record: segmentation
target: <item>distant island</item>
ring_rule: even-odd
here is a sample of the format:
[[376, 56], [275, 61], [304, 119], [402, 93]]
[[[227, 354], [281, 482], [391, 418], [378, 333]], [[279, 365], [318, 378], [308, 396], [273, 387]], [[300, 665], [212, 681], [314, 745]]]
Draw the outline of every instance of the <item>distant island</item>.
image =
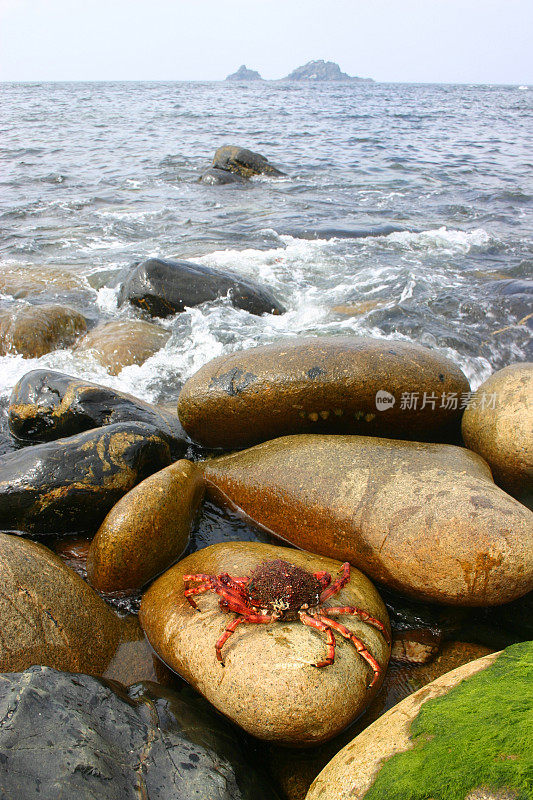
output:
[[236, 72], [231, 74], [226, 77], [226, 80], [231, 81], [255, 81], [262, 80], [260, 73], [256, 71], [248, 69], [245, 65], [241, 65], [241, 66]]
[[[320, 60], [313, 60], [304, 65], [299, 67], [293, 71], [287, 76], [280, 80], [295, 81], [309, 81], [324, 82], [328, 81], [373, 82], [372, 78], [363, 78], [349, 75], [341, 71], [340, 66], [335, 62]], [[236, 72], [231, 74], [226, 77], [226, 81], [262, 81], [263, 79], [258, 71], [249, 69], [243, 64]]]
[[296, 69], [287, 76], [284, 80], [299, 81], [358, 81], [371, 82], [373, 79], [367, 78], [354, 77], [342, 72], [338, 64], [334, 62], [321, 60], [314, 60]]

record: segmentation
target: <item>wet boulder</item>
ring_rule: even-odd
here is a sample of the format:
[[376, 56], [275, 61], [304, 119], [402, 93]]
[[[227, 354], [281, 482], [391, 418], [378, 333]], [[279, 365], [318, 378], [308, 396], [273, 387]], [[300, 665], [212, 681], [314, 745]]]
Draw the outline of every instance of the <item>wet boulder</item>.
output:
[[524, 642], [469, 663], [444, 675], [398, 704], [367, 728], [333, 758], [312, 784], [305, 800], [406, 800], [445, 797], [451, 800], [511, 800], [529, 796], [532, 764], [531, 751], [533, 728], [531, 716], [533, 666], [533, 642]]
[[281, 176], [286, 175], [271, 164], [270, 164], [266, 158], [260, 154], [250, 150], [236, 146], [223, 146], [216, 150], [213, 160], [213, 167], [217, 169], [229, 171], [237, 174], [246, 179], [256, 175]]
[[204, 473], [211, 498], [232, 503], [251, 519], [281, 539], [301, 548], [352, 563], [376, 581], [416, 599], [454, 605], [483, 606], [504, 604], [525, 594], [533, 588], [533, 513], [494, 484], [488, 465], [477, 455], [461, 447], [354, 436], [301, 435], [279, 438], [250, 449], [204, 462]]
[[84, 277], [70, 270], [57, 267], [28, 265], [20, 266], [5, 265], [0, 267], [0, 293], [13, 296], [15, 298], [42, 301], [46, 299], [55, 300], [71, 300], [75, 298], [81, 302], [94, 298], [94, 293]]
[[171, 565], [181, 556], [188, 543], [192, 522], [204, 492], [203, 474], [192, 462], [180, 460], [148, 477], [127, 493], [111, 510], [98, 530], [90, 546], [87, 567], [89, 581], [96, 589], [107, 592], [128, 591], [138, 589]]
[[105, 603], [75, 572], [64, 565], [60, 558], [43, 545], [15, 536], [0, 534], [0, 626], [2, 633], [0, 640], [0, 672], [22, 671], [33, 664], [45, 664], [59, 669], [103, 674], [114, 656], [120, 637], [120, 620]]
[[127, 302], [147, 312], [152, 316], [165, 317], [183, 311], [187, 308], [228, 296], [233, 305], [257, 316], [266, 313], [279, 314], [284, 313], [284, 309], [270, 291], [251, 280], [238, 275], [203, 265], [185, 261], [174, 261], [152, 258], [134, 267], [120, 287], [118, 298], [119, 306]]
[[[375, 696], [383, 679], [391, 648], [381, 632], [356, 616], [342, 615], [335, 618], [361, 640], [380, 666], [380, 677], [372, 687], [373, 672], [351, 642], [338, 633], [334, 663], [320, 668], [315, 665], [326, 656], [326, 634], [300, 622], [281, 620], [268, 624], [243, 624], [235, 631], [222, 650], [224, 666], [216, 657], [215, 645], [234, 616], [219, 606], [220, 596], [211, 591], [195, 596], [199, 611], [192, 608], [184, 595], [184, 575], [202, 573], [217, 575], [223, 573], [243, 577], [265, 561], [281, 559], [310, 572], [327, 571], [335, 578], [341, 568], [340, 562], [291, 549], [250, 542], [235, 542], [214, 545], [192, 554], [166, 572], [153, 583], [142, 598], [140, 620], [149, 641], [160, 658], [205, 697], [220, 711], [248, 732], [261, 739], [300, 746], [309, 746], [329, 739], [357, 717]], [[388, 630], [388, 617], [384, 604], [369, 580], [357, 570], [352, 568], [349, 583], [325, 602], [326, 606], [356, 606], [381, 621]]]
[[[458, 366], [441, 354], [412, 343], [352, 336], [283, 339], [275, 344], [255, 347], [214, 358], [185, 383], [179, 398], [178, 413], [183, 426], [194, 440], [208, 447], [240, 448], [286, 434], [314, 432], [363, 434], [436, 441], [459, 436], [461, 394], [469, 391], [468, 381]], [[448, 404], [448, 398], [453, 395], [456, 403]]]
[[0, 355], [19, 354], [26, 358], [37, 358], [51, 351], [72, 345], [78, 337], [86, 331], [87, 327], [86, 321], [83, 315], [71, 308], [53, 304], [47, 304], [38, 306], [25, 306], [20, 308], [8, 310], [0, 313]]
[[111, 609], [65, 561], [42, 545], [17, 536], [0, 534], [0, 625], [2, 633], [0, 640], [0, 672], [18, 672], [34, 664], [42, 664], [58, 669], [85, 672], [130, 684], [142, 680], [168, 681], [169, 673], [148, 645], [136, 617], [119, 618]]
[[49, 441], [73, 435], [94, 428], [122, 422], [142, 422], [153, 426], [168, 443], [174, 458], [181, 458], [188, 445], [188, 438], [179, 421], [177, 414], [154, 406], [125, 393], [53, 370], [40, 369], [28, 372], [15, 386], [12, 393], [8, 410], [10, 430], [17, 439], [33, 443]]
[[88, 333], [78, 344], [76, 349], [78, 353], [90, 354], [99, 363], [112, 375], [118, 375], [123, 368], [132, 365], [141, 365], [149, 358], [165, 346], [171, 335], [165, 328], [140, 320], [120, 320], [102, 323]]
[[485, 459], [490, 467], [495, 481], [504, 489], [520, 499], [533, 501], [533, 363], [518, 363], [497, 371], [478, 388], [463, 416], [462, 433], [466, 445]]
[[238, 174], [228, 171], [228, 170], [211, 167], [204, 172], [198, 181], [207, 185], [212, 185], [241, 184], [245, 182], [245, 179]]
[[133, 422], [116, 424], [90, 430], [72, 437], [32, 446], [0, 457], [0, 529], [39, 536], [76, 531], [94, 531], [119, 499], [135, 485], [154, 472], [167, 466], [171, 459], [168, 445], [152, 426]]
[[56, 671], [47, 667], [35, 666], [25, 672], [0, 676], [0, 794], [3, 800], [55, 800], [59, 797], [110, 800], [231, 800], [276, 800], [276, 795], [250, 762], [250, 757], [232, 728], [209, 710], [204, 702], [185, 689], [179, 693], [150, 683], [139, 683], [127, 690], [119, 684], [83, 675]]

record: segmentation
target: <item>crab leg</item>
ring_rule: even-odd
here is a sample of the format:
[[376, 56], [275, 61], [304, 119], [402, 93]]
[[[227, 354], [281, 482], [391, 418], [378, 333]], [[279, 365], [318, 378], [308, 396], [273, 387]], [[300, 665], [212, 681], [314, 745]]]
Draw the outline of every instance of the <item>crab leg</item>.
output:
[[361, 640], [359, 639], [350, 631], [346, 627], [335, 621], [322, 616], [318, 614], [317, 618], [326, 625], [332, 628], [345, 638], [351, 641], [363, 659], [365, 659], [372, 669], [374, 673], [373, 679], [368, 688], [372, 688], [380, 676], [381, 670], [380, 666], [367, 649]]
[[382, 623], [378, 619], [374, 618], [365, 611], [356, 607], [344, 606], [346, 607], [328, 607], [321, 609], [321, 614], [326, 617], [332, 614], [337, 615], [349, 614], [358, 616], [363, 621], [377, 628], [381, 632], [388, 643], [390, 643], [390, 637], [388, 631]]
[[314, 665], [318, 668], [324, 667], [333, 664], [335, 656], [335, 649], [336, 641], [332, 630], [322, 621], [309, 615], [304, 612], [299, 612], [299, 617], [302, 623], [307, 626], [312, 627], [318, 630], [326, 633], [327, 649], [327, 654], [325, 659]]
[[184, 591], [184, 595], [187, 599], [190, 604], [193, 608], [197, 609], [198, 607], [194, 600], [192, 600], [191, 595], [201, 594], [213, 588], [212, 582], [208, 583], [204, 583], [199, 586], [189, 588]]
[[323, 603], [327, 599], [339, 591], [348, 583], [350, 576], [350, 565], [348, 562], [344, 562], [338, 577], [331, 585], [324, 589], [320, 596], [320, 603]]
[[223, 664], [223, 661], [221, 651], [222, 647], [238, 626], [238, 625], [246, 622], [251, 623], [259, 623], [266, 624], [271, 622], [275, 619], [273, 617], [254, 614], [251, 614], [245, 617], [243, 616], [238, 616], [229, 622], [215, 646], [216, 654], [217, 659]]

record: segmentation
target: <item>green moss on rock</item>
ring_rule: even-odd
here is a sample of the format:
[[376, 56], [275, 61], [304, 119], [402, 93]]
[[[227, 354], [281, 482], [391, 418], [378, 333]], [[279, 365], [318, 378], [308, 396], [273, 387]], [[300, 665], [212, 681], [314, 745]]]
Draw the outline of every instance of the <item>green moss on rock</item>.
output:
[[365, 796], [365, 800], [463, 800], [471, 791], [481, 786], [496, 790], [503, 788], [515, 790], [517, 800], [531, 800], [533, 794], [533, 641], [508, 647], [491, 666], [460, 683], [444, 696], [426, 702], [411, 725], [412, 749], [395, 755], [383, 764], [374, 783]]

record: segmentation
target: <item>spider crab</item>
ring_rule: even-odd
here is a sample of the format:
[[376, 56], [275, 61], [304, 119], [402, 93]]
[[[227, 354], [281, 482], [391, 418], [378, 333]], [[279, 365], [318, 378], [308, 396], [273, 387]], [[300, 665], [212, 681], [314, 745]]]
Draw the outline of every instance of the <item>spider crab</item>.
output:
[[241, 623], [267, 624], [282, 620], [299, 620], [304, 624], [326, 634], [327, 656], [314, 666], [321, 668], [334, 663], [336, 642], [334, 631], [350, 641], [374, 673], [369, 689], [378, 681], [381, 671], [380, 666], [359, 638], [338, 621], [331, 618], [341, 615], [353, 615], [378, 629], [389, 644], [390, 640], [386, 627], [379, 621], [360, 608], [349, 606], [323, 606], [324, 602], [337, 593], [348, 583], [350, 576], [350, 566], [347, 561], [343, 564], [338, 577], [333, 582], [330, 574], [325, 571], [312, 573], [280, 559], [264, 561], [246, 577], [234, 577], [225, 572], [219, 575], [189, 574], [183, 576], [184, 582], [197, 584], [185, 589], [184, 594], [193, 608], [199, 609], [192, 596], [211, 591], [220, 595], [219, 605], [224, 610], [238, 615], [229, 622], [215, 646], [217, 659], [223, 664], [222, 649], [227, 640]]

